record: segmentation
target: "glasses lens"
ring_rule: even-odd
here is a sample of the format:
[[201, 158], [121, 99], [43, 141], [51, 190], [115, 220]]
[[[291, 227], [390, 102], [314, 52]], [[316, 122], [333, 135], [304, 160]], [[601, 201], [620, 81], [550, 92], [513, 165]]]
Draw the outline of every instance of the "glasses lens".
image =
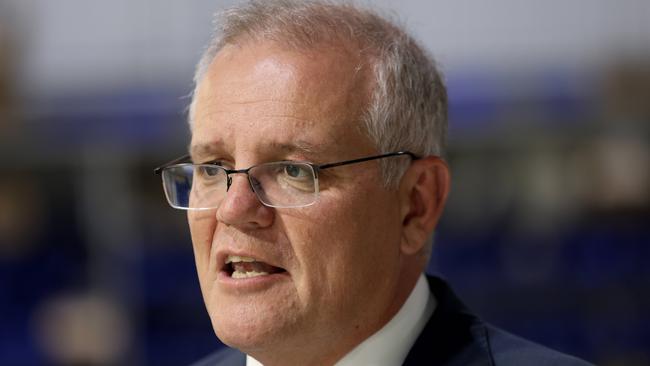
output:
[[310, 205], [315, 202], [318, 192], [318, 184], [315, 172], [312, 166], [304, 163], [286, 162], [274, 162], [253, 167], [249, 172], [250, 181], [253, 188], [262, 203], [268, 206], [277, 207], [301, 207]]
[[227, 176], [223, 168], [216, 166], [210, 165], [177, 164], [164, 169], [162, 175], [164, 190], [169, 203], [172, 207], [182, 209], [207, 209], [216, 208], [226, 194], [227, 184]]

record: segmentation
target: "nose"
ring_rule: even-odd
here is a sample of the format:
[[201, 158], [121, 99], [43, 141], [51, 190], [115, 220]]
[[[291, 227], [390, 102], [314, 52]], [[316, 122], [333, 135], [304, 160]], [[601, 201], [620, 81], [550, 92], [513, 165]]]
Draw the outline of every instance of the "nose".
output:
[[273, 209], [265, 206], [260, 202], [257, 196], [253, 191], [246, 174], [234, 174], [229, 177], [229, 183], [227, 193], [225, 197], [219, 206], [216, 213], [217, 220], [227, 225], [248, 229], [268, 227], [273, 223], [274, 215]]

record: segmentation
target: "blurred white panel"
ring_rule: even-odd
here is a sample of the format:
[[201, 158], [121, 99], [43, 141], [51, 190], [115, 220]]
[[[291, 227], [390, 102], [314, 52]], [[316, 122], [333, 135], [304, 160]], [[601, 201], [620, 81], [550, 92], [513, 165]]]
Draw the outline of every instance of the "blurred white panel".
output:
[[[6, 0], [15, 14], [10, 15], [22, 42], [20, 73], [20, 83], [27, 94], [36, 94], [78, 90], [134, 87], [138, 88], [172, 84], [189, 86], [194, 64], [210, 34], [212, 13], [235, 1], [117, 0], [103, 1], [69, 0]], [[595, 67], [621, 54], [627, 55], [650, 52], [650, 2], [646, 0], [554, 0], [544, 1], [498, 0], [486, 1], [452, 0], [427, 1], [403, 0], [398, 3], [387, 0], [365, 0], [370, 4], [394, 12], [436, 56], [445, 70], [486, 68], [504, 71], [519, 70], [526, 71], [557, 67], [568, 68]]]
[[210, 34], [212, 11], [229, 4], [225, 1], [201, 1], [183, 2], [172, 0], [123, 0], [101, 1], [67, 0], [48, 1], [42, 0], [21, 1], [15, 0], [14, 5], [21, 37], [22, 49], [20, 71], [20, 84], [26, 94], [45, 94], [76, 91], [88, 89], [106, 89], [130, 87], [143, 88], [174, 83], [186, 80], [189, 89], [193, 66]]

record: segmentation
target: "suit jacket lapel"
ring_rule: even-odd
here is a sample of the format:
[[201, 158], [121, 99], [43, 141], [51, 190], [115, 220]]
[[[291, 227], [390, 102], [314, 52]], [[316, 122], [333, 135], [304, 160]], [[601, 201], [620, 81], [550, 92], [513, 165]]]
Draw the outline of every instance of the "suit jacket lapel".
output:
[[403, 365], [473, 366], [492, 365], [488, 341], [484, 324], [463, 305], [443, 279], [432, 276], [427, 276], [428, 283], [437, 303], [436, 309], [408, 354]]

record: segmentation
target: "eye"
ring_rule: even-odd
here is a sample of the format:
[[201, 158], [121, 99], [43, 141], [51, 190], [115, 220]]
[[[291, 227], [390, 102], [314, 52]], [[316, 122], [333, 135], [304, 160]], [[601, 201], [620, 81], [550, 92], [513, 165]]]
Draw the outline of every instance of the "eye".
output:
[[200, 165], [196, 166], [197, 171], [200, 176], [205, 178], [209, 178], [218, 177], [222, 175], [223, 175], [223, 171], [220, 165], [212, 165], [202, 164], [204, 165]]
[[311, 176], [311, 173], [306, 166], [301, 165], [287, 164], [284, 168], [284, 172], [288, 177], [296, 179], [303, 179]]
[[211, 167], [204, 167], [204, 169], [205, 175], [210, 176], [215, 176], [219, 175], [220, 171], [219, 169]]

